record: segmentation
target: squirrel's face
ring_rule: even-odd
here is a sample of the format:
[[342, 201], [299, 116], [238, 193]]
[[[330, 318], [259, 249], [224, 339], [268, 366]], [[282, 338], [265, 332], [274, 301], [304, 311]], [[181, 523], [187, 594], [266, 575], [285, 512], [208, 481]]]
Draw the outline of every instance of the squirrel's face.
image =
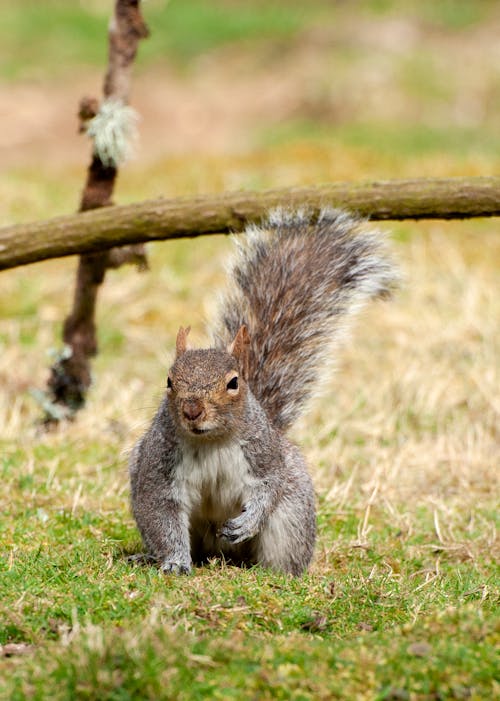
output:
[[226, 351], [208, 349], [204, 350], [187, 350], [177, 358], [168, 375], [167, 386], [167, 394], [170, 413], [182, 433], [190, 437], [214, 439], [221, 438], [233, 431], [241, 414], [246, 387], [236, 358]]
[[247, 386], [244, 379], [246, 367], [249, 338], [246, 328], [242, 326], [227, 350], [208, 349], [202, 350], [191, 350], [187, 348], [187, 336], [190, 329], [180, 328], [176, 342], [176, 359], [168, 375], [167, 386], [168, 407], [171, 415], [181, 433], [192, 439], [220, 439], [233, 434], [241, 418]]

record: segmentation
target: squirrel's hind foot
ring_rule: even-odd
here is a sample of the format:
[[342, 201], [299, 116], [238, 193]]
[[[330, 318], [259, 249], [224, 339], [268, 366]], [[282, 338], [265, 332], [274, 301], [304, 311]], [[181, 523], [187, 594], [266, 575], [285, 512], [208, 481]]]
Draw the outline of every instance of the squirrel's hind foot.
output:
[[168, 575], [172, 574], [177, 575], [188, 575], [191, 573], [192, 569], [190, 564], [183, 563], [179, 563], [174, 561], [164, 560], [160, 567], [160, 571], [164, 574]]

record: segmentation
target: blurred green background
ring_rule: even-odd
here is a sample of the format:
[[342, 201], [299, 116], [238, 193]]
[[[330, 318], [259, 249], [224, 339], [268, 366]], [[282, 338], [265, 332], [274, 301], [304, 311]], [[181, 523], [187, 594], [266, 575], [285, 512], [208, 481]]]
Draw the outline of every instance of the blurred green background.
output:
[[[491, 0], [364, 0], [260, 1], [148, 0], [143, 8], [152, 36], [140, 44], [130, 100], [141, 115], [141, 141], [134, 162], [125, 168], [119, 191], [122, 202], [160, 194], [185, 194], [214, 190], [389, 176], [484, 174], [497, 172], [499, 151], [500, 63], [497, 38], [500, 26], [500, 4]], [[13, 182], [20, 178], [25, 188], [38, 187], [31, 177], [32, 166], [46, 172], [48, 192], [41, 192], [29, 212], [38, 217], [62, 199], [51, 191], [52, 177], [60, 181], [62, 168], [68, 188], [63, 187], [64, 212], [76, 208], [71, 169], [85, 162], [89, 146], [76, 133], [75, 107], [83, 94], [99, 96], [106, 57], [106, 30], [113, 2], [20, 1], [2, 4], [0, 90], [2, 172]], [[26, 217], [26, 200], [5, 198], [6, 184], [0, 180], [4, 204], [1, 214], [4, 223]], [[235, 171], [209, 159], [228, 155], [241, 159]], [[196, 163], [185, 156], [196, 154]]]
[[[236, 42], [274, 41], [295, 39], [312, 28], [340, 25], [348, 19], [361, 24], [372, 22], [375, 35], [379, 23], [400, 17], [430, 33], [468, 32], [498, 19], [498, 4], [493, 0], [366, 0], [312, 0], [306, 3], [295, 0], [253, 0], [249, 2], [234, 0], [190, 0], [183, 2], [176, 0], [149, 0], [142, 5], [153, 32], [150, 41], [142, 48], [138, 63], [142, 67], [166, 60], [185, 65], [205, 52]], [[2, 2], [2, 30], [3, 61], [0, 70], [1, 77], [11, 80], [46, 76], [45, 70], [55, 71], [62, 75], [75, 67], [100, 66], [106, 56], [102, 38], [113, 4], [104, 0], [96, 0], [65, 2], [61, 0], [19, 0], [14, 3]]]

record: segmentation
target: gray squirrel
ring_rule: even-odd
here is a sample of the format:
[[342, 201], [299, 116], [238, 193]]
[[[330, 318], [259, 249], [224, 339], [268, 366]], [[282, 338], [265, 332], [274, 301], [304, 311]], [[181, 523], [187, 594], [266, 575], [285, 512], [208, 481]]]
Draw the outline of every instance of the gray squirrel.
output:
[[370, 298], [388, 295], [397, 277], [379, 233], [366, 231], [361, 221], [343, 211], [326, 209], [316, 221], [304, 213], [275, 211], [261, 228], [248, 227], [231, 274], [228, 292], [223, 300], [212, 349], [189, 349], [187, 342], [189, 328], [181, 328], [177, 336], [175, 360], [168, 374], [166, 393], [147, 432], [134, 447], [130, 460], [131, 500], [134, 515], [150, 560], [156, 561], [165, 573], [190, 573], [192, 566], [218, 556], [238, 565], [258, 565], [299, 576], [306, 570], [313, 556], [316, 533], [315, 495], [303, 456], [284, 434], [324, 382], [324, 371], [353, 314]]

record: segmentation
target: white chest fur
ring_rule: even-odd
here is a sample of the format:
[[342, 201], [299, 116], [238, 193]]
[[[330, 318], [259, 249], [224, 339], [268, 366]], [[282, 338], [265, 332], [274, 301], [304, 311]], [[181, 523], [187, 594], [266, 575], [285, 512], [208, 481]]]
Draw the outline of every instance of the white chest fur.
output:
[[240, 513], [241, 508], [250, 495], [255, 479], [250, 473], [249, 466], [238, 443], [229, 443], [225, 444], [211, 443], [203, 444], [194, 444], [187, 446], [183, 453], [183, 460], [177, 467], [176, 484], [180, 498], [189, 510], [192, 516], [215, 522], [222, 522]]

